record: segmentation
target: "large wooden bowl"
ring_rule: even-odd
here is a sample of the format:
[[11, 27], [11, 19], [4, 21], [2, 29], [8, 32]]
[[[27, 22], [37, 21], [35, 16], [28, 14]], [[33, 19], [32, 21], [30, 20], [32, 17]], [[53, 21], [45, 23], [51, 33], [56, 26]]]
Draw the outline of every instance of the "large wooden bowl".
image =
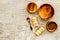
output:
[[54, 8], [49, 4], [43, 4], [43, 6], [42, 4], [38, 10], [38, 13], [39, 17], [45, 20], [47, 20], [53, 16], [54, 14]]

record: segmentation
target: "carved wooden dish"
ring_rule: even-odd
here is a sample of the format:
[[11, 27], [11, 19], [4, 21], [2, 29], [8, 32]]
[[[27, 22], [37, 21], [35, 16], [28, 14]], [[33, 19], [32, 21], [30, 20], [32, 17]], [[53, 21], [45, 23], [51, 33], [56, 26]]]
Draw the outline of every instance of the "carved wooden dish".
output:
[[55, 22], [51, 21], [46, 24], [46, 29], [50, 32], [54, 32], [57, 28], [57, 24]]
[[32, 14], [36, 12], [37, 10], [37, 4], [33, 2], [30, 2], [27, 6], [27, 11], [31, 13]]
[[38, 13], [39, 17], [40, 17], [45, 20], [47, 20], [53, 16], [54, 14], [54, 8], [49, 4], [43, 4], [43, 6], [42, 4], [38, 10]]

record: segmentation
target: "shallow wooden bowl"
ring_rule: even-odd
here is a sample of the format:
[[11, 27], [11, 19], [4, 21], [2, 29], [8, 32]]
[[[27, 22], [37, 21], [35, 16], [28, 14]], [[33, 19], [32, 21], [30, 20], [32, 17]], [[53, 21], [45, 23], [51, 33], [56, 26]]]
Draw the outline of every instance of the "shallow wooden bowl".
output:
[[43, 6], [42, 4], [38, 10], [38, 13], [39, 17], [45, 20], [47, 20], [53, 16], [54, 14], [54, 8], [49, 4], [43, 4]]

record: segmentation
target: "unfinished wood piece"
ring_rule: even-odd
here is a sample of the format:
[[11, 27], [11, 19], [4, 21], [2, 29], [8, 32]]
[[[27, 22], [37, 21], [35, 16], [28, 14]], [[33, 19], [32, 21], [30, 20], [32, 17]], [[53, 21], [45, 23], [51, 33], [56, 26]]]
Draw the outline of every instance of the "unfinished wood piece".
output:
[[44, 28], [42, 27], [40, 28], [39, 29], [35, 31], [35, 34], [38, 36], [44, 32]]
[[32, 21], [33, 28], [34, 26], [35, 28], [38, 27], [38, 22], [35, 16], [34, 18], [33, 16]]

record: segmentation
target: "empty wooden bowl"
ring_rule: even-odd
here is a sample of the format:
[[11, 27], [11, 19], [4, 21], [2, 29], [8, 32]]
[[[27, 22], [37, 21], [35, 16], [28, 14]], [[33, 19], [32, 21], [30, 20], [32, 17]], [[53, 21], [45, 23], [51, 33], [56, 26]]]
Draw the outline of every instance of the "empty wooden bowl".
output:
[[50, 32], [54, 32], [57, 28], [57, 26], [56, 22], [51, 21], [46, 24], [46, 29]]
[[53, 16], [54, 14], [54, 8], [49, 4], [43, 4], [43, 6], [42, 4], [38, 10], [38, 13], [39, 17], [40, 17], [45, 20], [47, 20]]
[[30, 2], [27, 6], [27, 11], [32, 14], [36, 12], [37, 10], [37, 4], [33, 2]]

